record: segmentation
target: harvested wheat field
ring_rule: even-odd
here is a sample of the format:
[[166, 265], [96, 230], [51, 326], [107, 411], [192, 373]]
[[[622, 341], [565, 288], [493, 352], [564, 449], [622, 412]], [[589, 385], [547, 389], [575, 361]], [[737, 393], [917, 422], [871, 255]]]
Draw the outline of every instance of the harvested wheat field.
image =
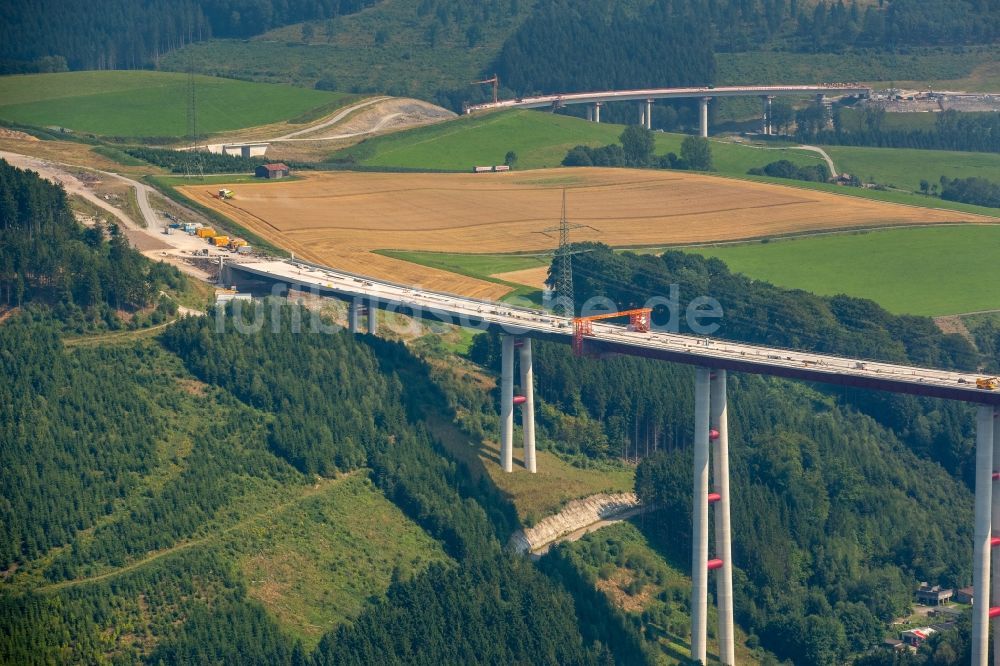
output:
[[370, 250], [387, 249], [479, 253], [538, 251], [555, 247], [557, 234], [541, 232], [559, 223], [563, 188], [567, 192], [569, 221], [588, 226], [572, 231], [573, 241], [595, 240], [614, 246], [664, 245], [742, 239], [817, 230], [917, 224], [996, 221], [971, 214], [899, 205], [809, 190], [689, 173], [607, 169], [559, 169], [498, 174], [380, 174], [347, 172], [310, 174], [297, 181], [231, 185], [237, 197], [222, 202], [211, 195], [220, 185], [180, 187], [186, 195], [217, 210], [299, 256], [342, 269], [472, 296], [497, 298], [509, 290], [502, 286], [373, 254]]

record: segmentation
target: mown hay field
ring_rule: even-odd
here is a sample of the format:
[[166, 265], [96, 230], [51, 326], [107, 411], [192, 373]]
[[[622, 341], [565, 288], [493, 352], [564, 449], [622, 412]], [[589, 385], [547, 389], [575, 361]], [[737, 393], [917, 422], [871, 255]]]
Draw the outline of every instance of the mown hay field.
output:
[[569, 221], [585, 226], [572, 231], [573, 241], [598, 241], [617, 247], [667, 245], [744, 239], [834, 229], [993, 221], [973, 214], [900, 205], [783, 186], [692, 173], [614, 169], [557, 169], [496, 174], [382, 174], [345, 172], [309, 174], [297, 181], [232, 185], [236, 198], [222, 202], [211, 195], [219, 186], [187, 186], [179, 189], [187, 196], [222, 213], [299, 256], [347, 270], [480, 297], [497, 298], [510, 289], [506, 286], [370, 253], [380, 249], [474, 253], [538, 252], [554, 248], [558, 234], [550, 230], [561, 218], [562, 190], [566, 189]]

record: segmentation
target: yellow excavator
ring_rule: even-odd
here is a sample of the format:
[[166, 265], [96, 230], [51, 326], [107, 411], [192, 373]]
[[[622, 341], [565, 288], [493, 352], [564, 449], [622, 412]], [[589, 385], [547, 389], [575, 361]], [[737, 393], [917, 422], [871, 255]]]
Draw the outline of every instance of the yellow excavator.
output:
[[987, 390], [996, 390], [1000, 385], [1000, 378], [994, 377], [989, 377], [987, 378], [978, 378], [976, 381], [977, 388]]

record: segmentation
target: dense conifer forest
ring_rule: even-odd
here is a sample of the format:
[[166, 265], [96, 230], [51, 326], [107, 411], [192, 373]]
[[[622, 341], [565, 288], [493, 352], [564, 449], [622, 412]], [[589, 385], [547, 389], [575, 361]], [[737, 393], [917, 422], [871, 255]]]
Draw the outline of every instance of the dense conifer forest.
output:
[[[26, 69], [50, 71], [54, 68], [87, 69], [134, 69], [147, 67], [168, 51], [213, 37], [249, 37], [279, 26], [304, 20], [323, 19], [355, 12], [378, 0], [312, 0], [308, 2], [287, 2], [276, 0], [100, 0], [94, 3], [82, 3], [63, 0], [23, 1], [17, 0], [0, 7], [0, 71], [11, 73]], [[59, 62], [53, 63], [50, 58], [60, 58]]]
[[81, 325], [88, 320], [116, 328], [123, 323], [115, 311], [133, 312], [153, 304], [161, 289], [182, 287], [185, 279], [176, 269], [166, 264], [149, 262], [133, 249], [117, 225], [102, 226], [101, 222], [87, 228], [77, 222], [68, 206], [65, 191], [34, 173], [16, 168], [0, 158], [0, 303], [11, 308], [33, 303], [54, 304], [60, 319]]

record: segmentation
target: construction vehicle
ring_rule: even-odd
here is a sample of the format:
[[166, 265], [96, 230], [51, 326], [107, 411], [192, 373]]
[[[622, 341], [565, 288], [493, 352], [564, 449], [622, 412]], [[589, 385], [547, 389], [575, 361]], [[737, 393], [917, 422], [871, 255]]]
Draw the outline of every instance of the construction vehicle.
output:
[[233, 198], [234, 194], [232, 190], [223, 188], [218, 191], [218, 198], [224, 200], [228, 200]]
[[243, 239], [239, 238], [231, 238], [228, 244], [229, 249], [233, 251], [237, 251], [241, 246], [247, 245], [247, 241]]
[[211, 238], [216, 236], [216, 232], [212, 228], [208, 227], [202, 227], [195, 230], [196, 235], [201, 238]]
[[986, 378], [978, 378], [976, 381], [976, 385], [978, 389], [991, 390], [996, 390], [1000, 385], [1000, 378], [994, 377], [990, 377]]
[[591, 322], [629, 316], [628, 330], [635, 332], [646, 333], [650, 331], [652, 308], [647, 308], [635, 309], [574, 318], [573, 322], [574, 326], [573, 347], [574, 353], [579, 356], [583, 354], [583, 338], [593, 334]]
[[229, 245], [230, 240], [228, 236], [222, 235], [212, 237], [211, 242], [217, 247], [225, 247]]

